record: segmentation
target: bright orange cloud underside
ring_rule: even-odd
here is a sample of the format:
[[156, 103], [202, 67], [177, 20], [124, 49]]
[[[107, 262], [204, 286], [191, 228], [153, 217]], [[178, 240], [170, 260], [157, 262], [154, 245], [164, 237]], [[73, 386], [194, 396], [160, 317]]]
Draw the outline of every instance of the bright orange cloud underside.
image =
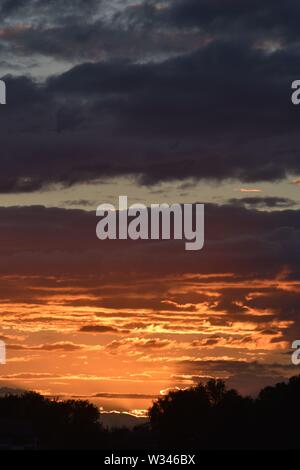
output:
[[283, 296], [299, 292], [300, 283], [274, 279], [255, 280], [245, 283], [229, 273], [205, 276], [197, 275], [170, 276], [157, 280], [149, 278], [105, 279], [90, 278], [89, 285], [83, 285], [80, 278], [65, 279], [52, 277], [40, 279], [33, 277], [3, 276], [1, 280], [1, 336], [6, 340], [8, 349], [8, 364], [2, 367], [2, 383], [38, 390], [48, 394], [88, 396], [96, 399], [97, 394], [102, 394], [98, 401], [105, 407], [129, 410], [144, 408], [163, 389], [171, 387], [183, 387], [207, 377], [216, 376], [237, 381], [241, 371], [257, 374], [255, 363], [259, 360], [262, 368], [261, 375], [268, 375], [271, 363], [277, 374], [285, 374], [285, 361], [282, 352], [288, 348], [286, 334], [294, 321], [280, 319], [268, 304], [269, 295]]

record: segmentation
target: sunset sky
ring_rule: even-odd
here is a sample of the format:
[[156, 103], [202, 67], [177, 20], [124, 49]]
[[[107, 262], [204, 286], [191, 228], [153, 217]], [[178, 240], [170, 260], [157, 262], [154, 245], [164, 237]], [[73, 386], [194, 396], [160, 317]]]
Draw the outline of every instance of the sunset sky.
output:
[[[7, 345], [7, 365], [0, 365], [0, 387], [31, 389], [50, 396], [89, 398], [106, 411], [119, 410], [142, 416], [155, 397], [173, 388], [183, 388], [212, 377], [221, 378], [244, 394], [255, 394], [260, 388], [299, 373], [299, 369], [291, 364], [291, 343], [299, 338], [300, 262], [300, 108], [291, 104], [291, 82], [300, 78], [300, 3], [295, 0], [148, 0], [0, 0], [0, 76], [7, 85], [7, 104], [0, 106], [0, 337]], [[99, 241], [96, 237], [96, 207], [103, 203], [118, 204], [118, 195], [127, 195], [130, 203], [205, 203], [205, 248], [199, 252], [186, 252], [182, 241]]]

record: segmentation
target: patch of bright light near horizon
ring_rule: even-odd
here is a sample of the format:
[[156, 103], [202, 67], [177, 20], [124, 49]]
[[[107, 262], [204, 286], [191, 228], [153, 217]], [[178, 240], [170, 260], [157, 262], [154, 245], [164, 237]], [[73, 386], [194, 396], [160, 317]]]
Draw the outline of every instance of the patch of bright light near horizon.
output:
[[132, 409], [134, 410], [130, 410], [130, 412], [126, 412], [123, 414], [128, 414], [137, 418], [147, 418], [148, 416], [148, 410], [142, 409]]
[[261, 189], [255, 188], [240, 188], [236, 190], [242, 193], [261, 193], [262, 191]]
[[164, 389], [160, 390], [160, 392], [159, 392], [161, 396], [165, 396], [168, 395], [169, 392], [174, 392], [183, 390], [186, 388], [182, 388], [175, 386], [177, 387], [171, 387]]
[[109, 411], [105, 411], [102, 406], [101, 408], [100, 406], [101, 415], [115, 415], [120, 416], [124, 415], [127, 416], [131, 416], [138, 419], [147, 419], [148, 417], [148, 410], [146, 409], [135, 409], [128, 411], [113, 410]]

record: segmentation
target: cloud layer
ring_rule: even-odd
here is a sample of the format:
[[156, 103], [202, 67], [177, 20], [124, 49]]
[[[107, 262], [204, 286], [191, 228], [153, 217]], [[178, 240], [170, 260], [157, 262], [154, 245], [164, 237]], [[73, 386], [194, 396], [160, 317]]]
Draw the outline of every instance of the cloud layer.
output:
[[[1, 277], [0, 286], [1, 324], [13, 362], [8, 363], [4, 379], [18, 385], [24, 380], [31, 384], [32, 376], [24, 379], [29, 367], [23, 359], [30, 361], [34, 370], [45, 372], [45, 360], [51, 377], [40, 377], [54, 390], [75, 382], [84, 388], [105, 381], [127, 384], [127, 393], [133, 393], [136, 386], [142, 387], [142, 393], [158, 393], [157, 386], [184, 386], [202, 378], [213, 376], [225, 378], [244, 392], [253, 392], [261, 386], [296, 373], [289, 358], [291, 342], [297, 338], [299, 329], [299, 241], [300, 219], [298, 210], [284, 210], [269, 212], [251, 210], [233, 205], [206, 205], [207, 242], [204, 251], [187, 254], [181, 241], [138, 242], [116, 241], [101, 242], [95, 237], [96, 218], [93, 213], [76, 210], [48, 209], [37, 207], [0, 209], [0, 267]], [[36, 231], [30, 230], [35, 223]]]
[[[75, 9], [67, 1], [59, 18], [55, 2], [4, 3], [2, 9], [10, 14], [1, 33], [7, 54], [15, 58], [21, 51], [24, 57], [35, 55], [65, 61], [64, 54], [68, 57], [65, 72], [54, 75], [50, 71], [42, 83], [21, 73], [6, 77], [8, 88], [8, 104], [0, 115], [2, 150], [0, 192], [17, 192], [38, 190], [52, 183], [60, 183], [66, 186], [107, 176], [131, 174], [145, 184], [191, 177], [212, 180], [237, 179], [247, 182], [262, 181], [275, 181], [291, 174], [299, 174], [298, 109], [291, 104], [291, 82], [299, 77], [299, 40], [295, 20], [298, 10], [297, 2], [243, 2], [243, 6], [237, 1], [213, 2], [188, 0], [158, 3], [126, 5], [122, 8], [109, 9], [106, 2], [79, 2]], [[152, 37], [151, 53], [136, 50], [130, 43], [141, 44], [150, 33]], [[163, 55], [157, 53], [165, 48], [160, 39], [163, 33], [170, 39]], [[114, 41], [104, 38], [107, 28], [114, 37]], [[175, 43], [186, 45], [176, 51]], [[46, 44], [48, 38], [58, 44]], [[107, 43], [109, 51], [102, 52]]]

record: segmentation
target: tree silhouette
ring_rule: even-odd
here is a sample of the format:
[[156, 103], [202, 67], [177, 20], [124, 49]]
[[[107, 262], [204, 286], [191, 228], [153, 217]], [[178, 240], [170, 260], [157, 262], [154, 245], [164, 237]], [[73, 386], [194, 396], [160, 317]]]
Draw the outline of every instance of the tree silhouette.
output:
[[210, 380], [206, 385], [200, 384], [185, 391], [172, 391], [166, 396], [159, 398], [153, 405], [149, 411], [151, 427], [161, 447], [210, 449], [287, 448], [300, 448], [297, 438], [296, 425], [300, 412], [299, 400], [300, 396], [300, 376], [292, 378], [288, 383], [278, 384], [274, 387], [268, 387], [261, 391], [257, 399], [243, 397], [234, 390], [228, 390], [223, 381]]
[[94, 448], [99, 446], [101, 442], [102, 427], [99, 420], [100, 416], [99, 409], [87, 401], [75, 400], [62, 401], [54, 400], [50, 400], [34, 392], [29, 392], [19, 396], [10, 395], [0, 399], [0, 424], [3, 435], [7, 427], [11, 428], [10, 423], [16, 423], [15, 428], [27, 426], [37, 438], [38, 446], [42, 448], [64, 448], [68, 449], [85, 448]]
[[153, 431], [157, 433], [159, 441], [168, 446], [180, 447], [191, 446], [209, 448], [215, 445], [217, 438], [219, 447], [228, 446], [228, 433], [232, 427], [225, 429], [229, 423], [228, 419], [234, 419], [234, 410], [236, 416], [240, 412], [243, 404], [249, 404], [249, 399], [244, 399], [236, 392], [232, 390], [227, 390], [224, 382], [219, 380], [211, 380], [205, 385], [201, 384], [183, 391], [172, 391], [167, 395], [157, 400], [149, 411], [150, 422]]
[[130, 430], [125, 428], [108, 430], [103, 428], [98, 408], [87, 401], [49, 399], [31, 391], [20, 396], [10, 395], [0, 398], [0, 447], [17, 448], [66, 449], [108, 449], [112, 450], [133, 449], [170, 449], [174, 450], [187, 449], [300, 449], [297, 429], [300, 416], [300, 376], [291, 378], [288, 382], [264, 388], [256, 399], [241, 396], [237, 391], [228, 389], [223, 381], [213, 380], [183, 390], [171, 391], [154, 402], [149, 411], [149, 423]]

